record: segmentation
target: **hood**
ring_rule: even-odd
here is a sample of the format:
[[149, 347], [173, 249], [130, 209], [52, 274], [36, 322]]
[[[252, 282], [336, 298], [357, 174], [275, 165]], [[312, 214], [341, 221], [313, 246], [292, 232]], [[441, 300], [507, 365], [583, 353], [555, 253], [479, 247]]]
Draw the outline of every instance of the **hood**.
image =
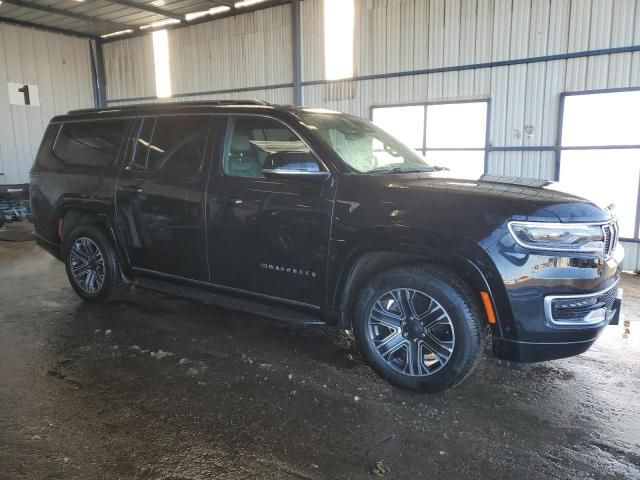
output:
[[602, 222], [610, 220], [614, 216], [611, 207], [602, 208], [594, 203], [581, 197], [558, 190], [558, 184], [545, 180], [501, 176], [485, 175], [472, 177], [454, 176], [448, 171], [422, 173], [383, 175], [388, 189], [409, 190], [415, 192], [429, 192], [453, 199], [463, 197], [465, 205], [471, 202], [481, 208], [491, 208], [510, 215], [514, 219], [541, 221], [577, 222]]

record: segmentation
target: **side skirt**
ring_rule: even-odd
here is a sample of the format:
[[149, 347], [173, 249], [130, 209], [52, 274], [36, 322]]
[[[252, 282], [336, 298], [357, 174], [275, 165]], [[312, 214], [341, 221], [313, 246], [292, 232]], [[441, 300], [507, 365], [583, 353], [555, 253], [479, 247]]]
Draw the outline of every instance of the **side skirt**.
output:
[[316, 314], [298, 309], [241, 297], [235, 295], [188, 286], [156, 278], [138, 276], [134, 283], [136, 287], [169, 295], [194, 300], [209, 305], [219, 306], [252, 314], [266, 317], [286, 323], [300, 325], [325, 325], [326, 323]]

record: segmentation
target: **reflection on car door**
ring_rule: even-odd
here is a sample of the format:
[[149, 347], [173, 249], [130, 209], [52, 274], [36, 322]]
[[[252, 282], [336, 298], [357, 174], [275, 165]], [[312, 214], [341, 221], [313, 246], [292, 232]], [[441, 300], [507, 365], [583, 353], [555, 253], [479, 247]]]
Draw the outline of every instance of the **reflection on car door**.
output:
[[204, 281], [209, 280], [208, 267], [202, 260], [206, 256], [204, 221], [204, 196], [211, 152], [215, 121], [212, 116], [164, 116], [143, 118], [133, 139], [129, 162], [118, 177], [116, 197], [117, 220], [131, 265], [137, 269]]
[[[225, 142], [219, 165], [212, 168], [207, 201], [208, 255], [212, 282], [227, 287], [314, 306], [322, 306], [325, 294], [326, 266], [335, 186], [332, 177], [326, 177], [324, 182], [311, 182], [293, 178], [265, 178], [262, 171], [269, 155], [279, 152], [305, 153], [316, 162], [307, 147], [293, 131], [278, 120], [260, 116], [243, 115], [229, 118]], [[311, 168], [305, 164], [300, 167], [308, 172]], [[317, 162], [316, 169], [327, 168]]]

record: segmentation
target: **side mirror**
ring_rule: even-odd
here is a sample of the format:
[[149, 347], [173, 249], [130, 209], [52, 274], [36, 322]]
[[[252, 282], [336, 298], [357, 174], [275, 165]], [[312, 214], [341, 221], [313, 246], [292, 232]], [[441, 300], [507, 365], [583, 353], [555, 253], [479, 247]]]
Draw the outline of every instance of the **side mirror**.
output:
[[310, 152], [277, 152], [271, 154], [267, 157], [263, 166], [262, 172], [265, 177], [273, 179], [280, 178], [285, 178], [296, 179], [302, 181], [315, 181], [319, 182], [329, 177], [330, 173], [322, 169], [315, 157]]

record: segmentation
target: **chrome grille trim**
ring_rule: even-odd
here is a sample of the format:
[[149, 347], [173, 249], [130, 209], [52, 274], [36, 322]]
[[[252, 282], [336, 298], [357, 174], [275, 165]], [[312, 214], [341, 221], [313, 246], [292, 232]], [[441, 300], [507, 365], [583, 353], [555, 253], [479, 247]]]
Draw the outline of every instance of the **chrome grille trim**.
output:
[[614, 253], [618, 242], [618, 226], [616, 220], [602, 225], [603, 234], [604, 238], [604, 255], [607, 259]]

